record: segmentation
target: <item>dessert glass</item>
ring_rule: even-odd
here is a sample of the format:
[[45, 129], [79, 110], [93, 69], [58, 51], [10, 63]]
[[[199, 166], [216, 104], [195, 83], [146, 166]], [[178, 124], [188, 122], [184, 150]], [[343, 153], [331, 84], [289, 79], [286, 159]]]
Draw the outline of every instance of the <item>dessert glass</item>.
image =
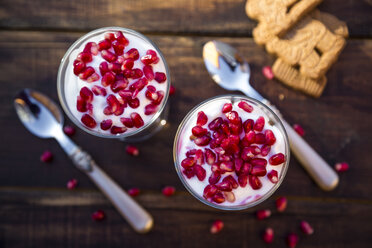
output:
[[[238, 95], [225, 95], [223, 96], [217, 96], [204, 101], [196, 106], [185, 116], [178, 129], [174, 140], [173, 153], [175, 168], [179, 177], [186, 188], [193, 196], [205, 204], [212, 207], [223, 210], [240, 210], [250, 208], [259, 204], [267, 199], [275, 192], [282, 182], [286, 174], [289, 165], [290, 155], [288, 139], [286, 132], [278, 116], [268, 107], [264, 104], [252, 98]], [[197, 114], [199, 111], [203, 111], [208, 115], [205, 108], [211, 104], [224, 100], [229, 101], [234, 104], [243, 100], [247, 102], [255, 108], [258, 108], [269, 121], [264, 125], [269, 125], [269, 127], [275, 128], [277, 141], [279, 138], [277, 134], [280, 134], [280, 139], [283, 139], [281, 145], [286, 159], [282, 165], [279, 173], [277, 183], [272, 185], [270, 189], [258, 198], [253, 197], [251, 200], [243, 204], [232, 205], [222, 205], [208, 200], [203, 197], [203, 192], [190, 185], [189, 180], [182, 171], [181, 162], [184, 156], [181, 151], [185, 151], [184, 146], [187, 146], [188, 142], [190, 139], [190, 128], [196, 125]], [[208, 122], [219, 116], [214, 116], [211, 120], [208, 116]], [[208, 172], [207, 175], [203, 182], [206, 180], [208, 183]], [[244, 187], [249, 187], [249, 182], [248, 184]], [[183, 143], [185, 139], [186, 145]], [[220, 109], [220, 106], [215, 107]]]
[[[119, 27], [107, 27], [103, 28], [97, 29], [86, 34], [73, 43], [62, 58], [57, 77], [57, 89], [60, 102], [66, 114], [74, 123], [77, 126], [88, 133], [98, 137], [119, 139], [123, 141], [139, 141], [144, 140], [150, 137], [160, 130], [166, 125], [169, 108], [167, 103], [170, 86], [170, 76], [169, 69], [166, 63], [165, 59], [160, 50], [150, 39], [140, 33], [130, 29]], [[144, 43], [146, 47], [155, 50], [160, 60], [160, 63], [163, 63], [167, 80], [166, 78], [164, 93], [164, 98], [156, 111], [149, 120], [145, 122], [143, 126], [135, 130], [129, 132], [125, 132], [121, 134], [114, 134], [101, 132], [90, 129], [83, 124], [70, 108], [75, 108], [76, 103], [72, 104], [68, 102], [67, 97], [69, 93], [66, 87], [68, 76], [67, 74], [73, 72], [68, 71], [69, 66], [77, 58], [70, 55], [78, 49], [82, 51], [86, 42], [95, 37], [108, 32], [114, 32], [116, 31], [120, 31], [125, 35], [134, 37]]]

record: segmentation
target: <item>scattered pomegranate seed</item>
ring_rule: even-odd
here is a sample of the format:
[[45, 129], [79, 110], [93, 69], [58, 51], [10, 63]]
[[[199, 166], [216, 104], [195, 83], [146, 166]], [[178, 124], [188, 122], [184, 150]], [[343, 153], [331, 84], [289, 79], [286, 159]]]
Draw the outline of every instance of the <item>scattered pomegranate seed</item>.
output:
[[99, 95], [104, 96], [108, 95], [107, 94], [107, 93], [106, 89], [100, 86], [96, 85], [95, 85], [91, 88], [93, 89], [91, 89], [94, 94], [94, 95], [99, 96]]
[[303, 128], [299, 124], [295, 124], [294, 123], [293, 128], [300, 136], [304, 136], [305, 134], [305, 132]]
[[198, 137], [205, 136], [203, 135], [207, 134], [208, 130], [200, 126], [195, 126], [192, 128], [192, 132], [194, 136]]
[[248, 176], [250, 187], [251, 185], [252, 189], [256, 190], [261, 188], [262, 186], [262, 184], [260, 180], [257, 176], [250, 175]]
[[134, 60], [137, 60], [139, 57], [139, 53], [137, 49], [135, 48], [133, 48], [129, 50], [125, 53], [124, 57], [126, 58], [130, 58]]
[[133, 156], [137, 156], [139, 155], [139, 151], [138, 147], [137, 147], [133, 145], [127, 145], [126, 147], [126, 151], [129, 155]]
[[176, 88], [172, 85], [170, 85], [169, 94], [169, 96], [171, 96], [175, 94], [176, 90]]
[[139, 99], [136, 97], [137, 98], [133, 98], [128, 101], [128, 105], [132, 108], [135, 109], [139, 107], [140, 103]]
[[271, 146], [267, 144], [266, 144], [262, 146], [261, 149], [261, 155], [263, 156], [267, 156], [269, 153], [271, 149]]
[[114, 33], [105, 33], [104, 36], [104, 38], [110, 41], [112, 41], [116, 39]]
[[212, 234], [216, 234], [220, 232], [223, 228], [224, 226], [224, 222], [221, 220], [215, 220], [212, 225], [210, 229], [210, 231]]
[[109, 73], [108, 64], [108, 63], [104, 61], [105, 62], [100, 63], [99, 68], [100, 72], [102, 76], [106, 74], [108, 71]]
[[270, 157], [269, 162], [270, 164], [276, 166], [274, 165], [278, 165], [281, 164], [285, 162], [285, 155], [282, 153], [278, 153]]
[[131, 118], [127, 118], [124, 117], [120, 118], [120, 120], [123, 124], [124, 125], [128, 128], [133, 128], [134, 124]]
[[115, 31], [115, 34], [114, 32], [117, 41], [121, 44], [125, 46], [126, 46], [130, 43], [129, 42], [125, 37], [121, 31]]
[[[217, 131], [220, 127], [223, 122], [223, 119], [220, 117], [218, 117], [212, 121], [208, 124], [208, 128], [214, 131]], [[206, 123], [207, 121], [209, 119], [206, 119]], [[203, 113], [205, 116], [204, 112]], [[199, 115], [198, 118], [199, 120]]]
[[185, 168], [192, 167], [195, 163], [196, 162], [194, 158], [184, 158], [186, 159], [182, 160], [181, 165], [184, 169]]
[[110, 129], [113, 123], [111, 119], [107, 119], [103, 120], [100, 124], [100, 126], [102, 130], [106, 130]]
[[262, 72], [264, 76], [268, 79], [270, 79], [270, 80], [274, 78], [274, 75], [270, 66], [265, 66], [262, 68]]
[[70, 191], [71, 190], [76, 188], [78, 184], [78, 180], [76, 179], [72, 179], [68, 181], [67, 183], [67, 187]]
[[261, 176], [259, 177], [265, 176], [267, 172], [266, 170], [266, 166], [260, 165], [257, 165], [253, 166], [251, 171], [251, 175], [256, 176]]
[[269, 244], [273, 242], [274, 236], [274, 232], [272, 228], [266, 228], [262, 237], [265, 243]]
[[256, 212], [256, 216], [258, 220], [262, 220], [270, 217], [271, 215], [271, 211], [269, 209], [265, 209], [263, 210], [259, 210]]
[[94, 55], [97, 55], [99, 51], [98, 48], [99, 48], [97, 44], [94, 42], [88, 42], [85, 46], [84, 50], [82, 51], [87, 52], [88, 52]]
[[78, 54], [77, 59], [78, 60], [83, 61], [81, 62], [87, 63], [91, 62], [93, 59], [92, 54], [87, 52], [82, 52]]
[[144, 125], [144, 121], [143, 120], [139, 114], [135, 112], [134, 112], [130, 114], [130, 116], [132, 120], [135, 127], [138, 128], [142, 127]]
[[294, 233], [290, 233], [287, 237], [287, 245], [291, 248], [295, 248], [299, 240], [299, 239], [298, 235]]
[[244, 101], [242, 101], [238, 103], [238, 107], [249, 113], [251, 113], [253, 111], [253, 107], [251, 105]]
[[85, 114], [84, 114], [81, 119], [81, 122], [85, 125], [90, 128], [92, 128], [96, 127], [97, 124], [93, 117], [89, 116], [91, 115]]
[[85, 69], [86, 65], [85, 63], [81, 61], [76, 61], [78, 62], [74, 63], [74, 74], [78, 76], [81, 72]]
[[91, 90], [87, 87], [82, 87], [80, 91], [80, 96], [87, 102], [92, 102], [93, 100], [93, 94]]
[[274, 134], [271, 130], [267, 129], [266, 131], [265, 129], [265, 136], [266, 144], [271, 146], [272, 145], [276, 142], [276, 138]]
[[195, 144], [199, 146], [204, 146], [208, 145], [211, 139], [209, 136], [205, 135], [204, 136], [196, 138], [194, 141]]
[[85, 80], [89, 77], [94, 73], [95, 73], [95, 72], [94, 68], [89, 66], [90, 67], [86, 67], [79, 75], [79, 78], [83, 80]]
[[69, 136], [73, 136], [74, 135], [76, 131], [74, 127], [72, 126], [66, 125], [63, 129], [64, 133]]
[[221, 191], [217, 191], [217, 193], [213, 196], [212, 200], [217, 203], [221, 203], [225, 202], [225, 198], [222, 192]]
[[45, 150], [47, 151], [44, 151], [40, 157], [40, 160], [43, 162], [47, 163], [52, 161], [53, 159], [53, 155], [49, 150]]
[[278, 172], [275, 170], [271, 170], [267, 175], [267, 176], [271, 182], [275, 184], [277, 183], [279, 179], [278, 178]]
[[171, 186], [167, 186], [162, 189], [162, 194], [165, 196], [169, 197], [173, 195], [174, 195], [175, 191], [175, 187]]
[[99, 210], [95, 211], [92, 215], [92, 219], [95, 221], [101, 221], [105, 218], [105, 214], [103, 210]]
[[154, 78], [158, 83], [162, 83], [166, 81], [167, 77], [166, 79], [166, 74], [162, 72], [156, 72]]
[[309, 223], [305, 221], [301, 221], [300, 223], [300, 227], [303, 233], [307, 234], [308, 235], [312, 235], [314, 232], [313, 228], [311, 227]]
[[337, 172], [344, 172], [349, 170], [349, 164], [345, 162], [340, 162], [342, 163], [336, 163], [334, 166], [334, 167]]
[[224, 105], [222, 109], [222, 113], [226, 113], [231, 111], [232, 109], [232, 104], [231, 103], [228, 103], [224, 104]]
[[128, 190], [128, 194], [133, 197], [134, 197], [140, 194], [140, 189], [138, 188], [132, 188]]
[[154, 113], [156, 113], [158, 107], [156, 107], [158, 106], [153, 104], [149, 104], [145, 106], [145, 112], [144, 110], [145, 115], [150, 115]]
[[283, 212], [286, 209], [287, 205], [287, 198], [285, 197], [279, 197], [276, 201], [276, 207], [279, 212]]
[[124, 127], [112, 126], [110, 130], [111, 133], [114, 134], [119, 134], [123, 133], [127, 131], [127, 128], [123, 126]]
[[108, 39], [107, 39], [100, 41], [98, 44], [98, 49], [99, 51], [106, 50], [110, 48], [111, 48], [111, 41]]
[[117, 58], [117, 56], [113, 53], [109, 51], [105, 50], [102, 50], [101, 53], [102, 58], [109, 62], [115, 62]]
[[154, 74], [153, 69], [151, 65], [145, 65], [143, 68], [143, 72], [145, 77], [150, 81], [154, 79]]
[[263, 130], [265, 124], [265, 120], [264, 117], [260, 116], [256, 121], [253, 127], [254, 130], [260, 132]]
[[107, 86], [108, 86], [115, 82], [115, 75], [111, 72], [107, 72], [107, 74], [106, 72], [102, 78], [101, 83], [101, 84], [106, 87]]
[[119, 55], [123, 55], [125, 46], [123, 45], [125, 44], [120, 43], [120, 42], [116, 40], [112, 42], [112, 46], [116, 55], [121, 56]]

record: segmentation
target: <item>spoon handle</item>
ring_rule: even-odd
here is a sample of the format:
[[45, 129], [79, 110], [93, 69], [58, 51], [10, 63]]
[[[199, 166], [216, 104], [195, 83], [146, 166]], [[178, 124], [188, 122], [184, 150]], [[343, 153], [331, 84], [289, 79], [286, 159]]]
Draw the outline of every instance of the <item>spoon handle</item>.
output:
[[63, 134], [55, 136], [57, 140], [77, 167], [88, 175], [96, 185], [113, 204], [119, 212], [138, 233], [147, 233], [153, 226], [153, 219], [151, 215], [134, 200], [114, 181], [102, 170], [98, 166], [87, 152], [84, 151], [79, 147], [70, 139], [62, 133]]

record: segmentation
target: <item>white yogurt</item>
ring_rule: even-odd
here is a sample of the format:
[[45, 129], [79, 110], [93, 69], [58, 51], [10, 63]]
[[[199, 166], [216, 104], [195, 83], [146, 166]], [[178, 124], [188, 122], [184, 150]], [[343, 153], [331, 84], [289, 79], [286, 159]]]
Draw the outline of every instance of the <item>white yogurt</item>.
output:
[[[82, 52], [85, 46], [89, 42], [95, 42], [98, 44], [99, 41], [104, 40], [104, 32], [87, 40], [70, 53], [69, 62], [64, 78], [65, 82], [64, 87], [66, 102], [72, 114], [80, 121], [82, 116], [85, 114], [78, 111], [76, 107], [77, 96], [78, 96], [81, 88], [85, 86], [91, 89], [95, 84], [102, 87], [101, 82], [102, 76], [99, 70], [99, 66], [101, 62], [105, 61], [100, 54], [93, 56], [93, 61], [87, 64], [87, 66], [92, 66], [100, 76], [99, 80], [92, 83], [89, 83], [81, 79], [73, 73], [73, 62], [81, 51]], [[119, 98], [120, 98], [119, 94], [115, 93], [108, 87], [103, 87], [106, 89], [107, 93], [106, 97], [100, 96], [94, 95], [93, 106], [93, 113], [92, 117], [96, 120], [97, 126], [91, 130], [108, 135], [112, 135], [109, 130], [102, 130], [100, 127], [100, 122], [106, 119], [110, 119], [113, 121], [113, 125], [121, 127], [124, 125], [120, 122], [120, 118], [125, 117], [130, 118], [131, 113], [136, 112], [141, 115], [145, 126], [156, 113], [149, 115], [144, 115], [145, 106], [152, 102], [145, 97], [146, 87], [136, 95], [140, 102], [139, 108], [133, 109], [129, 105], [124, 109], [124, 113], [119, 116], [111, 115], [107, 116], [102, 112], [107, 105], [106, 98], [108, 95], [112, 94]], [[129, 42], [129, 45], [124, 49], [124, 53], [132, 48], [136, 48], [139, 52], [139, 59], [134, 62], [133, 69], [138, 68], [142, 70], [143, 66], [144, 66], [140, 60], [141, 57], [145, 55], [147, 50], [151, 49], [156, 51], [152, 44], [138, 37], [128, 33], [122, 32]], [[165, 82], [159, 83], [154, 80], [149, 81], [148, 85], [153, 85], [157, 91], [162, 90], [165, 95], [169, 78]], [[157, 72], [162, 72], [166, 74], [165, 64], [158, 53], [159, 61], [157, 64], [152, 64], [154, 73]], [[125, 133], [127, 134], [138, 129], [134, 127], [128, 129]], [[129, 83], [128, 89], [133, 82], [139, 79], [128, 79]], [[113, 47], [108, 50], [114, 53]], [[160, 109], [161, 104], [159, 106]]]
[[[191, 129], [196, 125], [198, 112], [202, 111], [208, 116], [208, 123], [203, 126], [204, 128], [208, 128], [209, 122], [218, 117], [226, 118], [221, 111], [224, 103], [233, 103], [233, 110], [237, 112], [242, 119], [243, 122], [248, 119], [253, 119], [255, 122], [259, 116], [263, 116], [265, 120], [265, 126], [263, 131], [267, 129], [272, 130], [276, 138], [275, 144], [271, 146], [270, 153], [265, 157], [267, 160], [273, 155], [277, 153], [281, 153], [285, 154], [285, 140], [280, 130], [276, 126], [272, 126], [269, 124], [269, 120], [265, 113], [258, 107], [251, 105], [255, 108], [252, 113], [248, 113], [238, 107], [239, 100], [232, 102], [228, 99], [217, 99], [210, 102], [198, 109], [185, 125], [181, 134], [177, 146], [179, 162], [186, 158], [186, 152], [192, 149], [199, 149], [210, 148], [209, 145], [202, 147], [198, 146], [188, 138], [192, 135]], [[220, 204], [214, 203], [221, 206], [233, 206], [244, 205], [260, 198], [266, 194], [271, 188], [275, 186], [266, 176], [259, 178], [262, 184], [261, 188], [257, 190], [253, 190], [248, 182], [245, 187], [238, 186], [238, 188], [232, 190], [235, 196], [235, 202], [230, 202], [226, 201]], [[183, 168], [179, 165], [181, 173], [189, 187], [198, 195], [203, 199], [203, 192], [205, 187], [209, 184], [208, 179], [211, 174], [211, 166], [205, 163], [201, 166], [206, 170], [206, 178], [200, 182], [196, 176], [189, 179], [182, 173]], [[278, 178], [281, 178], [281, 175], [284, 163], [277, 166], [273, 166], [268, 163], [266, 167], [267, 172], [269, 172], [273, 169], [278, 172]], [[232, 175], [238, 182], [235, 172], [227, 172], [221, 175], [220, 183], [225, 176]], [[241, 139], [245, 136], [244, 129], [240, 136]], [[258, 155], [255, 157], [263, 157]], [[263, 145], [257, 145], [260, 147]]]

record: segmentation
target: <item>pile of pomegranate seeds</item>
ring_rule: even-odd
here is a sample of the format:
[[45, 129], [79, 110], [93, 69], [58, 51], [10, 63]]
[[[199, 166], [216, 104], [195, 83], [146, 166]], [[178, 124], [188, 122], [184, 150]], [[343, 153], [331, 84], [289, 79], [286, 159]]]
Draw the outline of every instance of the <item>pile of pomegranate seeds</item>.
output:
[[[208, 180], [209, 184], [204, 188], [203, 197], [209, 201], [219, 204], [226, 201], [231, 202], [235, 202], [235, 196], [233, 190], [239, 187], [245, 188], [248, 184], [253, 190], [259, 190], [262, 186], [261, 178], [266, 177], [274, 184], [278, 182], [278, 172], [275, 170], [270, 170], [268, 174], [266, 167], [268, 163], [272, 166], [277, 166], [283, 164], [286, 160], [285, 154], [279, 153], [268, 156], [272, 145], [276, 144], [276, 138], [273, 132], [269, 129], [265, 129], [265, 119], [261, 116], [254, 120], [252, 119], [242, 120], [237, 111], [234, 112], [232, 103], [225, 103], [221, 110], [221, 116], [209, 121], [207, 115], [202, 111], [198, 112], [196, 124], [192, 129], [192, 134], [190, 139], [198, 148], [194, 149], [190, 149], [185, 153], [186, 157], [181, 161], [182, 173], [189, 179], [195, 177], [200, 181]], [[244, 111], [251, 114], [253, 107], [247, 101], [240, 101], [237, 105], [239, 111]], [[210, 169], [212, 173], [207, 179], [206, 177], [206, 169]], [[210, 166], [203, 167], [204, 163]]]
[[68, 186], [66, 187], [70, 190], [72, 190], [76, 188], [78, 184], [78, 180], [76, 179], [72, 179], [68, 181], [66, 186]]
[[92, 215], [92, 219], [95, 221], [101, 221], [105, 218], [105, 214], [103, 210], [99, 210], [95, 211]]
[[173, 195], [174, 195], [175, 191], [175, 187], [171, 186], [165, 186], [162, 190], [162, 194], [165, 196], [169, 197]]
[[52, 161], [53, 159], [53, 155], [49, 150], [45, 150], [47, 151], [44, 151], [42, 155], [40, 156], [40, 160], [43, 162], [47, 163]]
[[218, 233], [223, 229], [224, 225], [223, 221], [221, 220], [215, 220], [212, 225], [210, 229], [210, 231], [212, 234], [216, 234]]
[[128, 190], [128, 194], [133, 197], [137, 196], [138, 194], [139, 196], [140, 190], [139, 188], [132, 188]]
[[[115, 31], [117, 32], [104, 34], [104, 39], [97, 43], [93, 42], [88, 42], [83, 50], [73, 62], [73, 70], [74, 74], [87, 83], [85, 87], [82, 87], [77, 98], [76, 107], [79, 112], [84, 113], [80, 121], [87, 127], [92, 129], [98, 126], [102, 131], [110, 130], [111, 134], [121, 134], [125, 132], [130, 128], [139, 128], [143, 126], [144, 122], [140, 114], [133, 112], [130, 114], [130, 118], [121, 118], [122, 125], [118, 126], [114, 125], [110, 116], [122, 116], [128, 106], [134, 110], [140, 106], [138, 95], [141, 91], [146, 91], [146, 98], [151, 102], [145, 106], [144, 115], [150, 115], [155, 114], [164, 97], [164, 91], [156, 89], [154, 85], [148, 85], [153, 80], [160, 84], [164, 83], [167, 79], [165, 72], [154, 72], [153, 65], [157, 64], [160, 60], [156, 51], [149, 49], [144, 56], [140, 57], [139, 51], [136, 48], [126, 49], [130, 41], [125, 37], [121, 31]], [[107, 105], [104, 109], [103, 114], [108, 117], [99, 123], [94, 118], [94, 109], [93, 102], [96, 97], [105, 97]], [[99, 64], [99, 68], [93, 68], [90, 64], [96, 55], [101, 57], [105, 60]], [[139, 61], [142, 64], [141, 68], [134, 68], [135, 61]], [[100, 85], [92, 83], [100, 80]]]

